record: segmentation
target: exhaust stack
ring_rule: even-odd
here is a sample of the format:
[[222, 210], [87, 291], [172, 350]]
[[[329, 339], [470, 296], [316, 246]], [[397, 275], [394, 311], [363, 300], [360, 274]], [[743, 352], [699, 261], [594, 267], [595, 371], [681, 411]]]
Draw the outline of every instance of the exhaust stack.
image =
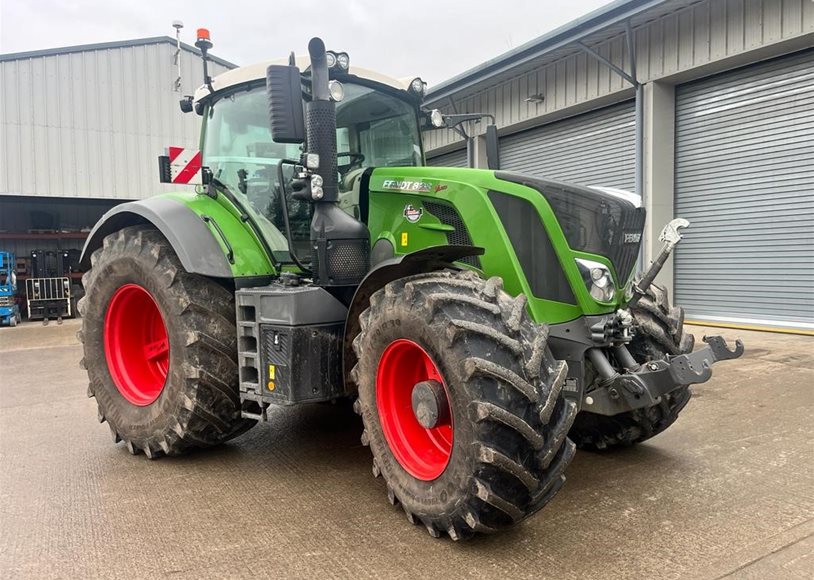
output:
[[312, 174], [309, 179], [309, 187], [315, 208], [311, 226], [312, 268], [314, 284], [325, 287], [358, 285], [369, 271], [369, 232], [367, 226], [340, 209], [337, 204], [338, 198], [337, 150], [336, 133], [337, 129], [335, 103], [330, 99], [328, 65], [325, 46], [321, 39], [313, 37], [308, 46], [311, 63], [311, 87], [312, 99], [305, 108], [306, 142], [306, 159], [315, 154], [319, 157], [317, 167], [310, 167]]

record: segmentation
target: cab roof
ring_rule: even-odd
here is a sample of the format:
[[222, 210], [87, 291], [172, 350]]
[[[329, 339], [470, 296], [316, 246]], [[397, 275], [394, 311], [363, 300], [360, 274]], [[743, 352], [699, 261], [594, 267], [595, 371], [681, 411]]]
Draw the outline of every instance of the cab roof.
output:
[[[216, 93], [237, 85], [259, 80], [266, 80], [266, 70], [269, 65], [289, 65], [289, 58], [266, 61], [236, 68], [225, 72], [212, 79], [212, 87]], [[352, 64], [346, 74], [382, 84], [398, 90], [408, 90], [411, 81], [416, 77], [396, 79], [368, 69], [357, 67]], [[296, 66], [302, 71], [306, 71], [310, 66], [310, 60], [308, 56], [298, 56], [295, 60]], [[203, 84], [195, 91], [194, 99], [196, 103], [210, 94], [209, 89]]]

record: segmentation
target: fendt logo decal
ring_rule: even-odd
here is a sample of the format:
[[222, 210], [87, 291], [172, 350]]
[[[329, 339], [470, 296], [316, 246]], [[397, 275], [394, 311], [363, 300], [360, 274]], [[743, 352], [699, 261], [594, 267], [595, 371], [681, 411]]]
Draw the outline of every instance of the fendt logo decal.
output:
[[383, 181], [383, 189], [389, 190], [411, 192], [427, 192], [431, 191], [431, 184], [425, 182], [419, 181], [395, 180], [388, 179]]
[[637, 233], [624, 233], [624, 243], [639, 243], [641, 239], [641, 233], [635, 232]]
[[420, 220], [423, 214], [423, 207], [415, 208], [411, 203], [405, 206], [403, 213], [404, 217], [411, 223], [415, 223]]

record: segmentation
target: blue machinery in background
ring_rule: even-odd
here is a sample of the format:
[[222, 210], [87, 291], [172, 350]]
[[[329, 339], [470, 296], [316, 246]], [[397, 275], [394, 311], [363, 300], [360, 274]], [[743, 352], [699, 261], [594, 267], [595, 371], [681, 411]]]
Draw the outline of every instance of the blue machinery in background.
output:
[[0, 251], [0, 325], [16, 326], [21, 320], [21, 316], [19, 308], [16, 301], [17, 288], [16, 267], [15, 255], [9, 252]]

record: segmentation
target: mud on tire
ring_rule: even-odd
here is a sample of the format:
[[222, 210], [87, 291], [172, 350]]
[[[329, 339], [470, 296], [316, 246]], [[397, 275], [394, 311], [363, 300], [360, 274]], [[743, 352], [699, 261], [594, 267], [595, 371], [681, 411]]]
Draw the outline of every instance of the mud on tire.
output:
[[[491, 532], [512, 526], [539, 510], [555, 495], [564, 482], [564, 472], [576, 449], [566, 435], [576, 414], [576, 405], [560, 396], [567, 366], [553, 358], [547, 345], [548, 329], [532, 322], [526, 311], [526, 296], [512, 298], [502, 290], [501, 278], [483, 279], [471, 272], [442, 271], [406, 277], [388, 284], [372, 296], [370, 306], [360, 317], [361, 331], [352, 344], [359, 361], [351, 372], [360, 392], [353, 409], [362, 416], [365, 428], [362, 440], [373, 452], [373, 475], [383, 477], [391, 504], [401, 504], [410, 522], [423, 525], [434, 538], [444, 533], [456, 540], [471, 537], [476, 532]], [[384, 435], [377, 403], [377, 373], [382, 352], [400, 338], [419, 344], [439, 369], [447, 390], [454, 437], [446, 469], [429, 482], [412, 476], [396, 459]]]
[[[91, 257], [92, 267], [82, 278], [86, 293], [78, 305], [84, 321], [79, 335], [85, 353], [80, 365], [87, 369], [89, 377], [88, 397], [96, 397], [99, 421], [108, 423], [114, 442], [124, 441], [131, 454], [143, 452], [150, 458], [181, 454], [193, 448], [207, 447], [221, 443], [247, 430], [255, 423], [241, 418], [236, 357], [237, 350], [233, 293], [213, 280], [186, 272], [166, 239], [157, 231], [146, 226], [131, 226], [109, 235]], [[167, 378], [158, 398], [149, 405], [137, 406], [123, 397], [111, 376], [105, 354], [105, 314], [112, 295], [125, 284], [136, 284], [147, 290], [157, 305], [166, 326], [170, 354]]]
[[[579, 448], [594, 451], [635, 444], [647, 440], [664, 431], [677, 420], [679, 412], [684, 408], [691, 398], [690, 386], [681, 386], [662, 398], [657, 405], [609, 417], [587, 412], [579, 413], [569, 434]], [[670, 304], [667, 290], [662, 286], [652, 283], [647, 293], [631, 310], [637, 333], [628, 347], [635, 360], [640, 363], [663, 358], [667, 355], [676, 355], [692, 352], [694, 344], [694, 336], [684, 331], [684, 310]]]

